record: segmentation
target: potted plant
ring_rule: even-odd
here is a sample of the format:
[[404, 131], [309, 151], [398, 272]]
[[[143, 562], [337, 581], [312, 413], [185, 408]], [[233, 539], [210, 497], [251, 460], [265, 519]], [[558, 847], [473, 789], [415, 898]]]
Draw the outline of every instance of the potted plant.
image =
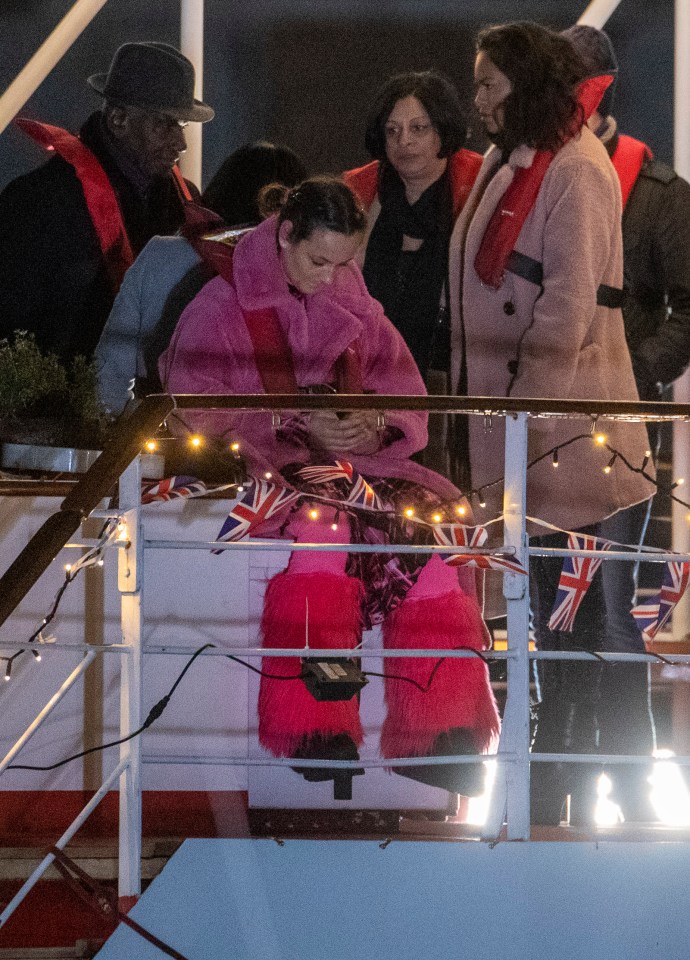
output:
[[86, 469], [99, 453], [107, 422], [98, 398], [96, 365], [80, 356], [65, 365], [55, 354], [41, 352], [33, 335], [18, 330], [11, 338], [0, 340], [0, 440], [2, 444], [1, 463], [3, 467], [57, 471]]

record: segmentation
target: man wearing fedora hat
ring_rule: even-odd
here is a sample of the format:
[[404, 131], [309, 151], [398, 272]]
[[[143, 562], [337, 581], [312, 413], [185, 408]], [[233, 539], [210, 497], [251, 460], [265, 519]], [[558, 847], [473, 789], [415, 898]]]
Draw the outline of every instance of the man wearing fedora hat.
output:
[[77, 137], [57, 127], [18, 118], [16, 124], [53, 155], [48, 163], [10, 183], [0, 196], [0, 338], [20, 329], [34, 334], [40, 347], [69, 360], [77, 354], [91, 356], [126, 269], [153, 235], [174, 233], [183, 222], [185, 201], [199, 198], [197, 188], [183, 179], [175, 164], [186, 147], [184, 125], [211, 120], [215, 111], [194, 98], [194, 68], [190, 61], [171, 45], [155, 42], [125, 43], [115, 53], [108, 72], [88, 77], [88, 84], [103, 97], [103, 106], [89, 117]]

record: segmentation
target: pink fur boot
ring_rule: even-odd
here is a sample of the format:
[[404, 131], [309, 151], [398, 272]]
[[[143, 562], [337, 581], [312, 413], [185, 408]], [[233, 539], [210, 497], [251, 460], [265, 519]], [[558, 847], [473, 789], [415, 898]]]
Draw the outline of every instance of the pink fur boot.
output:
[[[304, 647], [305, 641], [306, 602], [308, 597], [309, 648], [354, 648], [361, 640], [361, 583], [341, 573], [317, 571], [292, 573], [292, 562], [287, 571], [274, 576], [268, 585], [261, 624], [264, 648]], [[363, 738], [357, 697], [347, 701], [321, 702], [314, 699], [301, 680], [277, 680], [264, 677], [260, 679], [259, 710], [259, 742], [276, 756], [320, 756], [324, 743], [347, 744], [348, 737], [355, 747], [361, 745]], [[262, 670], [277, 676], [298, 676], [302, 670], [299, 658], [264, 657]], [[340, 759], [356, 759], [357, 755], [353, 747], [353, 756], [341, 754]], [[315, 748], [309, 751], [310, 741]]]
[[[435, 670], [436, 660], [425, 658], [397, 659], [386, 659], [384, 673], [414, 679], [421, 687], [430, 686], [426, 692], [405, 680], [386, 679], [387, 716], [382, 730], [381, 751], [384, 757], [421, 756], [484, 753], [493, 745], [498, 735], [500, 724], [497, 708], [490, 685], [487, 666], [478, 658], [445, 659]], [[422, 578], [384, 625], [384, 643], [387, 648], [449, 649], [460, 646], [480, 650], [485, 648], [487, 633], [476, 599], [461, 590], [456, 579], [448, 580], [449, 567], [437, 565], [435, 557], [429, 564], [429, 576]], [[459, 793], [470, 795], [482, 792], [483, 770], [481, 763], [396, 768], [395, 772]], [[433, 592], [434, 581], [443, 592]]]

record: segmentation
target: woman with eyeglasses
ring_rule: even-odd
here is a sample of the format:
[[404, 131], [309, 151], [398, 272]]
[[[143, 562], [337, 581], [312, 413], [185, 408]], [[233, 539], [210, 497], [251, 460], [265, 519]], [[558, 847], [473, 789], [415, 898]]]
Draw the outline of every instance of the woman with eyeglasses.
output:
[[[423, 381], [403, 340], [366, 289], [354, 260], [364, 238], [366, 215], [347, 185], [333, 178], [311, 178], [285, 194], [280, 212], [243, 236], [234, 251], [231, 266], [207, 284], [183, 314], [159, 367], [164, 388], [173, 393], [353, 393], [424, 394]], [[383, 419], [373, 411], [338, 412], [325, 409], [275, 418], [270, 413], [225, 411], [177, 413], [169, 419], [208, 436], [238, 442], [257, 490], [250, 506], [266, 517], [251, 535], [287, 538], [297, 542], [380, 544], [434, 542], [434, 522], [457, 520], [458, 491], [445, 479], [409, 459], [426, 441], [426, 415], [419, 411], [390, 411]], [[484, 648], [487, 636], [478, 605], [472, 571], [446, 565], [438, 555], [346, 552], [293, 551], [287, 569], [268, 583], [262, 622], [264, 647], [303, 647], [308, 633], [309, 648], [356, 648], [363, 628], [382, 622], [384, 645], [389, 648]], [[436, 661], [417, 658], [388, 660], [385, 684], [387, 712], [380, 748], [386, 757], [481, 753], [489, 748], [498, 730], [498, 718], [485, 664], [473, 657]], [[259, 701], [259, 738], [264, 747], [278, 756], [356, 760], [363, 736], [356, 697], [338, 702], [319, 702], [300, 680], [300, 660], [266, 657]], [[480, 793], [483, 782], [482, 763], [400, 767], [396, 772], [464, 794]], [[286, 495], [301, 490], [303, 498], [273, 513], [256, 499], [269, 481]], [[308, 780], [339, 779], [335, 769], [298, 768]]]
[[[451, 253], [451, 276], [463, 278], [451, 289], [454, 324], [467, 347], [464, 359], [469, 395], [492, 397], [638, 400], [620, 309], [622, 278], [621, 196], [618, 179], [603, 146], [585, 124], [611, 79], [601, 75], [585, 81], [586, 67], [567, 38], [535, 23], [519, 22], [484, 29], [476, 39], [475, 104], [493, 146], [487, 152]], [[598, 521], [653, 495], [653, 485], [639, 473], [648, 443], [644, 423], [602, 422], [605, 441], [594, 443], [587, 425], [572, 419], [531, 419], [528, 452], [527, 515], [543, 522], [532, 527], [532, 545], [544, 548], [565, 548], [567, 531], [595, 534]], [[534, 748], [536, 752], [594, 753], [597, 749], [596, 706], [599, 694], [600, 664], [593, 658], [584, 663], [573, 660], [540, 661], [541, 704]], [[535, 555], [530, 562], [530, 584], [536, 641], [540, 650], [601, 650], [606, 626], [598, 581], [592, 585], [572, 625], [564, 615], [553, 618], [563, 558]], [[567, 793], [571, 795], [571, 818], [592, 819], [595, 800], [595, 773], [582, 764], [537, 764], [532, 771], [532, 813], [534, 822], [558, 824]], [[502, 514], [505, 433], [500, 419], [488, 429], [474, 417], [470, 424], [470, 463], [474, 489], [480, 491], [487, 521]]]
[[[466, 125], [457, 90], [443, 74], [431, 71], [402, 73], [389, 79], [377, 93], [367, 123], [365, 144], [374, 161], [345, 174], [345, 179], [362, 200], [368, 212], [366, 243], [363, 253], [363, 274], [369, 292], [382, 303], [385, 313], [402, 334], [431, 393], [464, 392], [464, 385], [449, 382], [451, 343], [447, 304], [448, 274], [448, 251], [451, 235], [479, 170], [481, 156], [463, 148], [466, 137]], [[427, 451], [425, 463], [448, 472], [446, 425], [440, 417], [430, 422], [432, 448]], [[463, 455], [456, 450], [453, 474], [462, 482]]]

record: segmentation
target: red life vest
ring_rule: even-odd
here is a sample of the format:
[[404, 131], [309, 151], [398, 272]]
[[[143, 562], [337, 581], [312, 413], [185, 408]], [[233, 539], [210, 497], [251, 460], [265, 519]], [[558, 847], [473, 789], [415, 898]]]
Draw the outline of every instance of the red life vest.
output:
[[[114, 294], [118, 291], [125, 273], [134, 261], [132, 246], [129, 240], [116, 194], [108, 177], [95, 154], [77, 137], [61, 128], [25, 118], [17, 117], [14, 122], [20, 129], [46, 150], [57, 153], [72, 166], [81, 184], [90, 218], [95, 230]], [[175, 165], [172, 171], [178, 189], [183, 200], [190, 203], [193, 198], [181, 173]]]
[[624, 209], [642, 168], [647, 161], [653, 159], [653, 154], [649, 147], [644, 143], [626, 135], [619, 135], [615, 151], [611, 158], [612, 162], [620, 181], [623, 205]]

